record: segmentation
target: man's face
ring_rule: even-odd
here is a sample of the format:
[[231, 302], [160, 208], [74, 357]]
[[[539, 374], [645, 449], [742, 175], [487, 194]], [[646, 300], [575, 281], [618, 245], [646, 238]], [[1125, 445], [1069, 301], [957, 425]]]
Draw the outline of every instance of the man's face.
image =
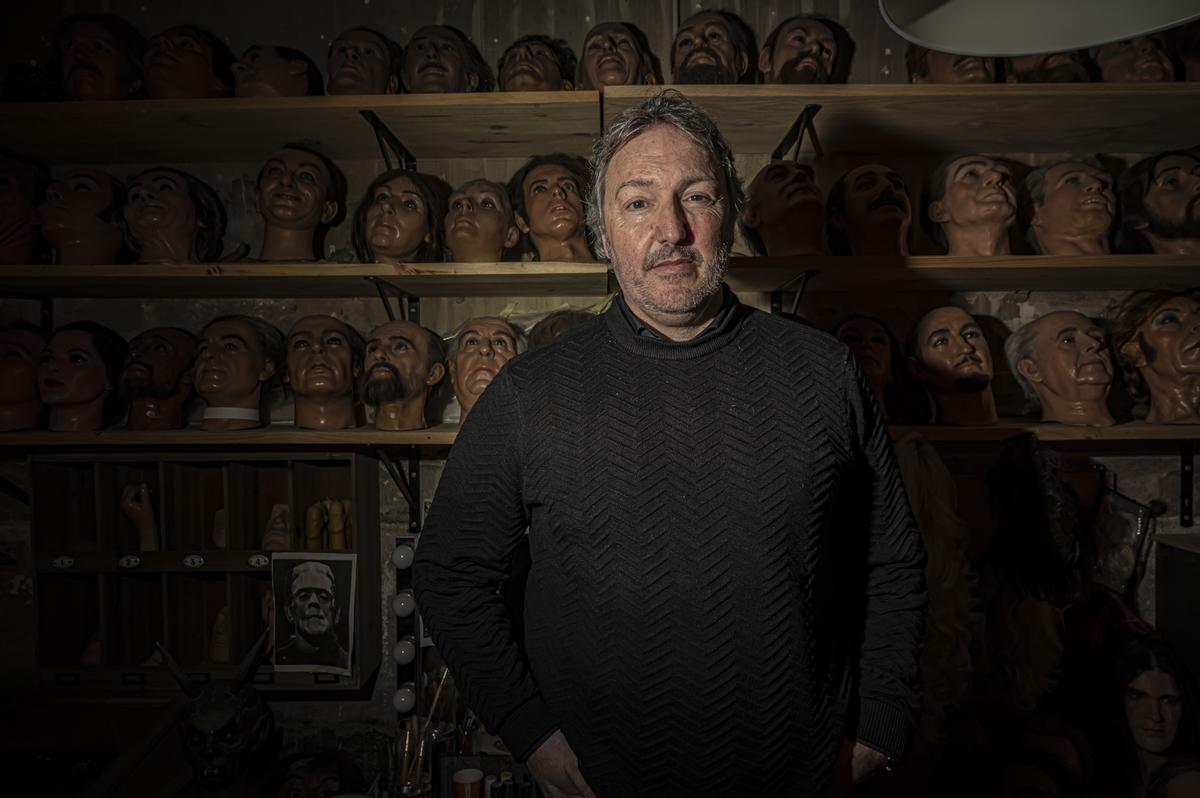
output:
[[782, 160], [770, 163], [761, 170], [752, 183], [748, 195], [747, 206], [755, 220], [751, 226], [757, 229], [792, 224], [797, 214], [822, 214], [824, 209], [824, 199], [811, 166], [793, 161]]
[[578, 178], [569, 170], [563, 166], [555, 164], [544, 164], [529, 171], [522, 184], [527, 216], [527, 226], [534, 235], [566, 240], [582, 233], [585, 224], [583, 202]]
[[388, 259], [402, 261], [414, 258], [423, 245], [430, 243], [432, 234], [428, 224], [428, 207], [424, 197], [410, 178], [403, 176], [398, 176], [380, 185], [371, 197], [366, 216], [365, 235], [377, 259]]
[[257, 187], [256, 202], [268, 226], [290, 229], [310, 230], [330, 221], [337, 215], [338, 203], [327, 199], [331, 175], [321, 159], [308, 152], [285, 148], [272, 155], [263, 166]]
[[1042, 390], [1064, 399], [1077, 401], [1095, 393], [1098, 387], [1106, 392], [1113, 379], [1113, 370], [1104, 331], [1084, 315], [1071, 311], [1058, 311], [1045, 315], [1033, 323], [1034, 338], [1032, 364], [1017, 363], [1018, 370]]
[[473, 181], [462, 186], [449, 199], [449, 209], [445, 220], [446, 242], [457, 262], [492, 262], [499, 261], [504, 249], [514, 246], [519, 235], [508, 206], [504, 187], [489, 181]]
[[133, 240], [139, 242], [158, 237], [182, 236], [190, 239], [201, 227], [184, 179], [179, 175], [163, 170], [151, 170], [134, 179], [129, 186], [127, 203], [124, 210], [124, 216]]
[[917, 352], [921, 362], [916, 364], [915, 372], [917, 377], [929, 383], [930, 388], [938, 392], [979, 392], [990, 384], [993, 374], [993, 367], [989, 350], [980, 326], [967, 312], [955, 307], [943, 307], [930, 312], [917, 324]]
[[573, 76], [562, 75], [555, 52], [548, 44], [535, 41], [527, 41], [512, 45], [502, 56], [498, 78], [500, 91], [548, 91], [569, 90], [573, 88]]
[[1007, 80], [1011, 83], [1040, 83], [1091, 82], [1091, 76], [1078, 50], [1054, 53], [1019, 56], [1010, 58]]
[[118, 39], [103, 25], [94, 21], [81, 21], [71, 26], [60, 43], [62, 75], [69, 96], [75, 100], [125, 100], [141, 86], [136, 66]]
[[429, 26], [419, 29], [413, 36], [405, 52], [404, 65], [404, 84], [410, 93], [446, 93], [475, 91], [478, 85], [478, 76], [467, 71], [467, 56], [457, 35], [445, 28], [438, 26]]
[[1139, 370], [1152, 372], [1168, 385], [1200, 374], [1200, 302], [1186, 296], [1176, 296], [1158, 305], [1136, 328], [1134, 338], [1122, 346], [1122, 354], [1131, 359]]
[[456, 352], [449, 362], [450, 374], [455, 394], [465, 415], [498, 374], [501, 368], [516, 355], [516, 338], [510, 325], [500, 318], [478, 318], [469, 321], [458, 335]]
[[1150, 231], [1163, 238], [1200, 238], [1200, 159], [1181, 155], [1172, 155], [1161, 159], [1156, 164], [1149, 188], [1143, 199]]
[[72, 233], [78, 234], [95, 227], [102, 212], [112, 207], [114, 182], [112, 177], [98, 170], [84, 168], [72, 170], [46, 188], [45, 201], [38, 210], [44, 237], [52, 243], [63, 238], [69, 240]]
[[342, 794], [340, 778], [336, 768], [329, 762], [322, 759], [303, 759], [289, 765], [276, 798], [330, 798]]
[[965, 56], [930, 50], [926, 56], [926, 75], [914, 77], [913, 83], [950, 84], [965, 84], [992, 83], [995, 79], [995, 59], [975, 56]]
[[1154, 34], [1128, 40], [1106, 44], [1098, 47], [1095, 53], [1095, 62], [1101, 73], [1101, 80], [1106, 83], [1159, 82], [1174, 80], [1174, 70], [1167, 52], [1166, 41], [1163, 34]]
[[738, 50], [729, 24], [721, 15], [711, 12], [702, 12], [689, 18], [677, 32], [672, 48], [673, 82], [681, 84], [732, 84], [737, 82], [748, 66], [748, 55]]
[[1016, 215], [1016, 193], [1011, 181], [1011, 170], [1006, 164], [984, 156], [966, 156], [949, 163], [946, 174], [943, 199], [930, 204], [929, 215], [936, 222], [964, 227], [992, 222], [1012, 222]]
[[907, 224], [911, 222], [912, 209], [906, 186], [899, 173], [885, 166], [877, 164], [868, 164], [852, 170], [846, 177], [845, 210], [846, 217], [844, 225], [849, 231], [892, 223]]
[[689, 314], [700, 308], [720, 287], [725, 269], [730, 235], [728, 201], [719, 175], [706, 151], [671, 125], [660, 124], [649, 128], [619, 149], [609, 162], [603, 195], [606, 250], [626, 301], [643, 315]]
[[873, 383], [890, 381], [893, 354], [887, 332], [880, 324], [869, 319], [858, 318], [846, 322], [837, 331], [837, 339], [847, 345], [863, 373]]
[[633, 34], [622, 22], [599, 24], [590, 31], [585, 39], [581, 60], [583, 80], [585, 88], [596, 89], [609, 85], [634, 85], [639, 84], [643, 68], [642, 58]]
[[37, 363], [45, 347], [45, 339], [35, 332], [22, 330], [0, 331], [0, 405], [9, 405], [27, 403], [38, 399]]
[[352, 396], [354, 389], [354, 380], [359, 374], [359, 366], [354, 361], [351, 345], [351, 332], [347, 326], [338, 320], [326, 315], [311, 315], [296, 322], [289, 331], [287, 339], [287, 371], [289, 383], [297, 396]]
[[793, 21], [784, 29], [780, 31], [768, 64], [760, 64], [760, 70], [765, 72], [769, 83], [802, 84], [813, 84], [828, 83], [833, 72], [837, 58], [837, 42], [831, 29], [819, 20], [802, 18]]
[[196, 99], [225, 96], [228, 88], [214, 71], [213, 52], [209, 44], [185, 28], [171, 28], [153, 37], [148, 41], [145, 59], [145, 82], [147, 93], [152, 99]]
[[283, 57], [275, 47], [256, 46], [248, 49], [232, 67], [235, 80], [235, 95], [239, 97], [263, 97], [306, 96], [308, 92], [307, 64], [303, 61]]
[[331, 95], [390, 94], [398, 90], [398, 78], [391, 73], [390, 56], [387, 45], [379, 36], [365, 30], [348, 30], [337, 37], [331, 46], [327, 64], [328, 77], [326, 90]]
[[276, 366], [267, 359], [250, 325], [240, 320], [225, 320], [210, 325], [201, 335], [198, 348], [194, 381], [196, 392], [212, 406], [235, 406], [256, 394], [262, 384], [273, 376]]
[[37, 370], [40, 396], [44, 403], [50, 405], [68, 405], [85, 404], [96, 399], [114, 387], [108, 382], [106, 366], [95, 346], [93, 336], [88, 332], [81, 330], [63, 330], [52, 336], [39, 358]]
[[191, 373], [196, 357], [196, 344], [181, 331], [169, 328], [154, 328], [141, 333], [131, 340], [119, 380], [119, 392], [123, 397], [133, 400], [147, 398], [168, 398], [179, 392], [182, 387], [191, 382]]
[[1115, 218], [1116, 202], [1111, 176], [1099, 169], [1083, 163], [1065, 163], [1053, 167], [1046, 172], [1044, 184], [1045, 197], [1041, 205], [1036, 206], [1032, 224], [1050, 233], [1102, 234], [1110, 229]]
[[366, 403], [372, 405], [390, 402], [408, 401], [428, 392], [443, 378], [445, 368], [439, 363], [430, 368], [427, 334], [419, 325], [405, 321], [390, 321], [378, 327], [370, 333], [366, 342], [366, 352], [361, 392]]
[[302, 637], [311, 640], [331, 634], [340, 617], [340, 613], [336, 605], [333, 583], [326, 575], [318, 571], [306, 571], [301, 574], [293, 577], [291, 584], [291, 600], [285, 609], [286, 616]]
[[1141, 750], [1153, 754], [1165, 754], [1174, 744], [1178, 728], [1184, 711], [1175, 680], [1170, 674], [1155, 670], [1143, 672], [1127, 685], [1124, 701], [1125, 715], [1134, 744]]

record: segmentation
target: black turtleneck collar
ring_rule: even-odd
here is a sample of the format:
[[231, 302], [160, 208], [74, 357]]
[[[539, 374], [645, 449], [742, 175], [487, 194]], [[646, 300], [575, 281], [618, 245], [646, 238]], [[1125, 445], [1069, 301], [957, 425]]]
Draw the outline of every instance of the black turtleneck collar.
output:
[[747, 311], [727, 285], [722, 284], [722, 306], [716, 317], [696, 336], [686, 341], [675, 341], [663, 336], [647, 325], [633, 313], [621, 293], [615, 297], [606, 315], [609, 327], [618, 341], [627, 347], [647, 355], [671, 358], [698, 355], [719, 349], [729, 340]]

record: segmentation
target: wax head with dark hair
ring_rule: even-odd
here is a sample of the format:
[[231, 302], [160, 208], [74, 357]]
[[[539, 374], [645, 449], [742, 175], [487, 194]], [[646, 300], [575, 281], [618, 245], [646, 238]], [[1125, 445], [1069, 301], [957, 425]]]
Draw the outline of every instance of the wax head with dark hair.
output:
[[1121, 220], [1116, 236], [1117, 250], [1124, 253], [1200, 254], [1200, 202], [1195, 198], [1200, 197], [1200, 150], [1168, 150], [1141, 160], [1122, 172], [1117, 182], [1118, 203], [1121, 210]]
[[401, 73], [404, 89], [411, 93], [442, 93], [489, 92], [495, 89], [495, 79], [489, 66], [475, 45], [466, 34], [454, 27], [446, 25], [433, 25], [420, 28], [412, 36], [405, 51], [403, 68]]
[[24, 322], [16, 322], [0, 328], [0, 432], [40, 427], [44, 420], [44, 409], [39, 395], [37, 367], [46, 345], [46, 336], [40, 327]]
[[69, 170], [47, 187], [43, 204], [38, 207], [37, 212], [43, 239], [52, 247], [54, 263], [71, 264], [107, 264], [121, 262], [124, 244], [124, 233], [120, 223], [128, 193], [123, 184], [111, 174], [94, 168], [83, 167]]
[[1117, 218], [1117, 199], [1113, 189], [1114, 179], [1096, 157], [1082, 155], [1045, 164], [1029, 172], [1025, 179], [1025, 215], [1029, 225], [1027, 236], [1030, 244], [1038, 254], [1063, 255], [1101, 255], [1111, 252], [1110, 237]]
[[327, 88], [330, 95], [396, 94], [402, 91], [400, 73], [404, 59], [404, 49], [391, 38], [376, 29], [361, 26], [342, 31], [330, 45], [327, 58], [328, 83]]
[[1200, 345], [1200, 289], [1179, 290], [1159, 289], [1132, 292], [1117, 304], [1109, 316], [1112, 349], [1122, 370], [1129, 393], [1136, 400], [1151, 403], [1146, 421], [1160, 423], [1200, 423], [1200, 365], [1193, 356]]
[[169, 167], [154, 167], [133, 175], [128, 182], [129, 197], [123, 217], [126, 242], [138, 256], [138, 262], [213, 262], [219, 258], [223, 249], [223, 238], [227, 222], [226, 211], [218, 195], [207, 183], [188, 173]]
[[996, 82], [997, 63], [996, 59], [961, 55], [934, 50], [910, 43], [906, 49], [905, 60], [910, 82], [914, 84], [982, 84]]
[[497, 62], [497, 75], [500, 91], [548, 91], [573, 90], [577, 65], [576, 56], [566, 41], [539, 34], [529, 34], [521, 37], [507, 47]]
[[[200, 331], [194, 381], [195, 391], [210, 407], [258, 410], [258, 419], [248, 423], [229, 425], [210, 423], [207, 417], [203, 426], [209, 429], [228, 428], [248, 428], [269, 422], [269, 410], [276, 400], [285, 395], [286, 339], [281, 331], [263, 319], [242, 314], [230, 314], [213, 318]], [[215, 421], [228, 421], [223, 417], [214, 417]]]
[[880, 164], [867, 164], [847, 171], [833, 184], [826, 202], [826, 236], [830, 253], [836, 255], [908, 255], [911, 240], [912, 206], [907, 186], [902, 176], [895, 170]]
[[755, 82], [754, 61], [756, 50], [753, 30], [737, 15], [726, 10], [705, 10], [692, 15], [681, 23], [673, 41], [671, 55], [672, 82], [678, 84], [734, 84]]
[[147, 44], [144, 65], [144, 79], [146, 94], [152, 99], [199, 99], [231, 96], [235, 82], [232, 67], [236, 59], [226, 44], [209, 30], [193, 25], [185, 24], [171, 27], [153, 36]]
[[953, 155], [940, 163], [923, 186], [920, 204], [922, 224], [931, 238], [953, 256], [985, 256], [1009, 254], [1011, 231], [1017, 219], [1017, 191], [1013, 181], [1013, 167], [1007, 160], [980, 154]]
[[56, 28], [49, 72], [61, 81], [67, 97], [74, 100], [118, 100], [136, 98], [142, 90], [142, 64], [147, 44], [142, 34], [124, 18], [109, 13], [78, 13], [63, 19]]
[[659, 59], [652, 51], [645, 33], [630, 22], [606, 22], [594, 26], [585, 36], [576, 75], [575, 86], [581, 90], [596, 90], [608, 85], [661, 85], [663, 81]]
[[441, 260], [444, 222], [451, 188], [440, 178], [427, 174], [394, 168], [378, 176], [369, 184], [356, 208], [353, 221], [352, 244], [359, 261], [364, 263], [381, 262], [429, 262]]
[[92, 321], [78, 321], [59, 326], [47, 342], [38, 364], [39, 389], [43, 402], [51, 409], [49, 428], [58, 431], [85, 431], [102, 429], [118, 422], [125, 410], [125, 402], [116, 390], [128, 347], [126, 341], [110, 328]]
[[346, 215], [346, 178], [340, 168], [329, 158], [309, 144], [292, 142], [285, 145], [265, 162], [256, 179], [256, 204], [266, 223], [266, 232], [261, 260], [302, 261], [320, 259], [328, 229], [339, 225]]
[[242, 97], [320, 96], [325, 94], [324, 80], [317, 64], [305, 52], [289, 47], [265, 45], [253, 45], [245, 50], [240, 59], [231, 67], [235, 80], [235, 96]]
[[738, 220], [739, 229], [756, 256], [821, 255], [824, 250], [822, 239], [825, 222], [824, 199], [812, 165], [790, 160], [775, 160], [763, 167], [750, 183], [746, 191], [745, 207]]
[[[531, 156], [512, 176], [506, 187], [516, 223], [522, 234], [522, 247], [537, 260], [591, 260], [591, 252], [583, 198], [590, 182], [590, 168], [585, 158], [560, 153]], [[575, 258], [564, 255], [568, 248], [553, 246], [564, 241], [574, 241]]]
[[860, 369], [871, 385], [886, 420], [893, 423], [928, 423], [930, 414], [929, 403], [922, 386], [915, 380], [906, 365], [902, 346], [888, 325], [880, 318], [868, 315], [854, 314], [843, 319], [831, 330], [834, 337], [848, 346]]
[[761, 83], [812, 84], [845, 84], [849, 79], [856, 44], [846, 29], [838, 21], [818, 15], [796, 15], [788, 18], [779, 23], [768, 36], [758, 56], [757, 66]]

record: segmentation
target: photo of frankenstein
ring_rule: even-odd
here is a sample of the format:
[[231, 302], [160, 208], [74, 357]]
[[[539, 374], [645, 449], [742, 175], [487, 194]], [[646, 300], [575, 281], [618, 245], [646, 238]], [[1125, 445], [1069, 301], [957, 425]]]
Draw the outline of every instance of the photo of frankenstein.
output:
[[273, 555], [272, 566], [276, 613], [274, 629], [275, 639], [273, 662], [276, 670], [321, 672], [350, 675], [354, 602], [355, 559], [353, 554], [326, 554], [315, 556], [310, 553], [278, 552]]

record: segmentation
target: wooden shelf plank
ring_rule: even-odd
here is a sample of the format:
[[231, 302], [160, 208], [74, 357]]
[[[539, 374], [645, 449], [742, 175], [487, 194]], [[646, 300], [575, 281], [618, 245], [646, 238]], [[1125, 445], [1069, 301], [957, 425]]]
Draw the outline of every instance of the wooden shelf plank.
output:
[[1177, 255], [1033, 256], [985, 257], [918, 256], [906, 258], [863, 258], [828, 256], [781, 258], [732, 258], [726, 282], [736, 291], [769, 291], [794, 289], [807, 271], [806, 292], [923, 291], [1038, 290], [1132, 290], [1151, 286], [1169, 288], [1186, 288], [1200, 285], [1200, 259]]
[[[152, 573], [223, 574], [229, 572], [258, 573], [270, 577], [269, 560], [272, 552], [259, 550], [208, 550], [197, 548], [183, 550], [146, 552], [132, 551], [110, 552], [95, 552], [47, 551], [37, 557], [37, 570], [41, 573], [62, 574], [99, 572], [133, 576]], [[193, 567], [183, 563], [184, 558], [190, 555], [198, 555], [203, 558], [203, 564]], [[141, 561], [136, 567], [121, 567], [120, 561], [131, 554]], [[265, 566], [251, 565], [251, 558], [259, 555], [265, 556], [269, 563]], [[59, 557], [70, 557], [71, 563], [69, 567], [63, 567]]]
[[380, 159], [380, 149], [373, 130], [360, 111], [373, 110], [416, 158], [524, 157], [537, 152], [589, 153], [601, 121], [599, 93], [583, 91], [431, 95], [397, 95], [34, 103], [6, 104], [0, 119], [0, 147], [51, 165], [85, 163], [259, 162], [289, 139], [313, 140], [334, 160]]
[[369, 427], [350, 430], [322, 431], [298, 429], [287, 424], [274, 424], [265, 428], [241, 431], [211, 432], [192, 428], [159, 432], [134, 432], [118, 429], [87, 433], [64, 433], [39, 430], [0, 433], [0, 448], [117, 447], [133, 448], [198, 447], [222, 447], [230, 449], [253, 447], [265, 448], [294, 447], [320, 448], [325, 447], [351, 448], [373, 446], [449, 446], [457, 435], [457, 425], [445, 424], [423, 430], [388, 432]]
[[[711, 114], [737, 154], [771, 153], [808, 102], [822, 105], [814, 123], [825, 152], [871, 154], [927, 152], [1096, 152], [1151, 153], [1195, 144], [1196, 131], [1200, 129], [1200, 85], [1183, 83], [1125, 86], [1109, 84], [1035, 84], [974, 86], [863, 84], [834, 86], [675, 86]], [[607, 87], [604, 98], [605, 123], [661, 87]]]
[[287, 264], [243, 262], [222, 264], [118, 265], [77, 266], [41, 265], [0, 266], [0, 292], [32, 297], [144, 298], [169, 297], [255, 298], [260, 297], [376, 297], [375, 280], [383, 280], [397, 289], [419, 297], [456, 296], [602, 296], [609, 292], [608, 266], [603, 263], [514, 262], [478, 264], [441, 263], [387, 264]]

